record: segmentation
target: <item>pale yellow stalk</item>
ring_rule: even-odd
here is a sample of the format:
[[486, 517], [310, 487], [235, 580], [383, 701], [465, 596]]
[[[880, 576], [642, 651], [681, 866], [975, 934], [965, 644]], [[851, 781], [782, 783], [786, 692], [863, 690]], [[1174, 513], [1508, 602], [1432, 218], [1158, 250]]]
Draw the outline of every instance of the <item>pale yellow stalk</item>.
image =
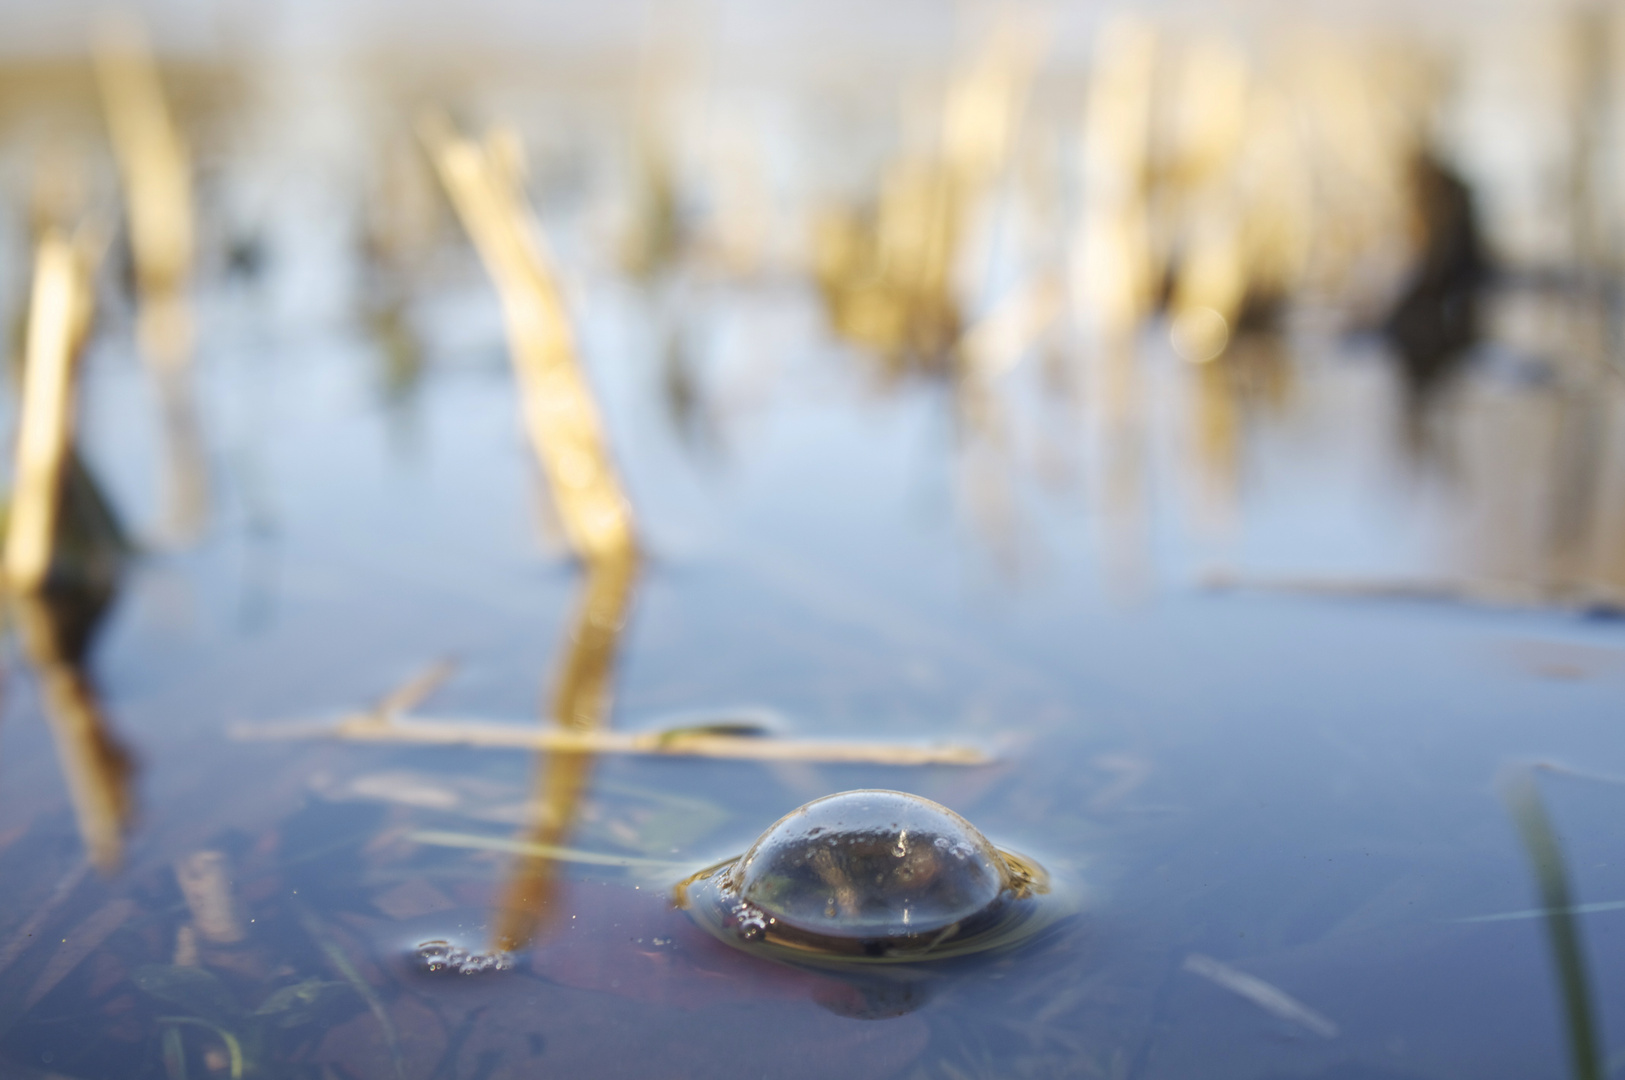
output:
[[59, 514], [62, 479], [72, 440], [75, 367], [82, 314], [88, 306], [88, 285], [81, 260], [70, 240], [53, 229], [42, 239], [36, 257], [22, 385], [10, 521], [6, 537], [5, 564], [7, 583], [14, 592], [31, 593], [42, 585], [49, 569]]
[[491, 138], [485, 145], [459, 136], [439, 117], [424, 122], [424, 137], [450, 198], [499, 291], [528, 436], [553, 493], [567, 537], [576, 553], [586, 559], [615, 556], [635, 548], [632, 513], [607, 450], [595, 400], [579, 363], [567, 312], [551, 264], [519, 185], [513, 138]]

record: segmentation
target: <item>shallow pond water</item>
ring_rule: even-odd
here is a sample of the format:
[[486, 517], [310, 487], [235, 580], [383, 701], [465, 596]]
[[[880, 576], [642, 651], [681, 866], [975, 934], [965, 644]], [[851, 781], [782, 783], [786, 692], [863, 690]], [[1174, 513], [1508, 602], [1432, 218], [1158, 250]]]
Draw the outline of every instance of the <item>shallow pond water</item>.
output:
[[[1625, 1020], [1625, 863], [1618, 859], [1625, 590], [1625, 379], [1594, 349], [1591, 296], [1508, 279], [1486, 293], [1484, 339], [1447, 394], [1422, 400], [1397, 353], [1374, 334], [1325, 329], [1314, 315], [1253, 339], [1224, 386], [1177, 356], [1160, 321], [1143, 334], [1132, 440], [1103, 437], [1095, 402], [1037, 349], [979, 399], [939, 373], [886, 371], [832, 329], [809, 277], [776, 264], [732, 275], [699, 258], [632, 274], [608, 256], [601, 194], [625, 150], [596, 131], [589, 99], [531, 183], [568, 283], [581, 347], [644, 538], [638, 565], [591, 574], [571, 560], [523, 438], [495, 297], [451, 219], [439, 219], [411, 276], [362, 257], [366, 155], [262, 102], [253, 143], [225, 141], [211, 167], [216, 263], [200, 276], [194, 390], [200, 452], [190, 464], [135, 353], [129, 308], [114, 280], [83, 371], [80, 455], [135, 541], [82, 654], [72, 633], [16, 636], [0, 687], [0, 1076], [78, 1080], [215, 1076], [438, 1080], [541, 1076], [1483, 1078], [1567, 1075], [1577, 1007], [1593, 1020], [1603, 1069]], [[916, 982], [877, 983], [732, 949], [672, 904], [677, 882], [743, 850], [789, 810], [829, 793], [878, 787], [933, 799], [1067, 884], [1069, 910], [1027, 941]], [[560, 701], [608, 704], [603, 729], [980, 751], [984, 764], [851, 762], [263, 737], [268, 727], [364, 711], [423, 674], [418, 711], [463, 722], [538, 725]], [[203, 526], [178, 540], [166, 514], [191, 467], [206, 476]], [[788, 145], [817, 127], [792, 99], [769, 99]], [[21, 217], [9, 225], [8, 282], [27, 280]], [[781, 145], [764, 151], [783, 172], [803, 163]]]

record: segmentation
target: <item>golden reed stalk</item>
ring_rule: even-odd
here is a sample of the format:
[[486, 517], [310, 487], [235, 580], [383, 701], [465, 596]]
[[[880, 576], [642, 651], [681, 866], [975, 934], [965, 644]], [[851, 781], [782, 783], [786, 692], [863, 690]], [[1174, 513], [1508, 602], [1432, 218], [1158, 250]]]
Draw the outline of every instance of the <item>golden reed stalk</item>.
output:
[[7, 584], [16, 593], [33, 593], [43, 585], [50, 565], [58, 524], [64, 473], [73, 440], [75, 367], [90, 314], [89, 274], [84, 255], [60, 230], [48, 230], [38, 247], [29, 315], [16, 448], [14, 486], [4, 557]]
[[567, 536], [576, 554], [589, 561], [635, 550], [634, 519], [604, 442], [599, 414], [576, 353], [567, 312], [538, 228], [520, 189], [514, 139], [491, 136], [483, 144], [457, 135], [445, 118], [434, 114], [423, 121], [422, 134], [446, 189], [499, 292], [529, 440], [550, 484]]

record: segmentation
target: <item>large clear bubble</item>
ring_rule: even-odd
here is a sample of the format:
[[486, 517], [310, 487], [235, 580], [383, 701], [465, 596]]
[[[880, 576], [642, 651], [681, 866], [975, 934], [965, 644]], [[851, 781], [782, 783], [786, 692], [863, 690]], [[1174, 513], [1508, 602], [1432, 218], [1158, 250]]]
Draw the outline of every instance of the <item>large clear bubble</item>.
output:
[[1011, 884], [1005, 862], [993, 845], [965, 819], [933, 801], [896, 791], [864, 790], [831, 795], [804, 805], [773, 824], [736, 865], [732, 878], [733, 889], [746, 902], [793, 928], [832, 937], [868, 938], [935, 933], [979, 915], [998, 903]]
[[804, 957], [910, 959], [962, 954], [1010, 943], [1035, 926], [1031, 899], [1045, 890], [1045, 877], [1035, 864], [997, 848], [964, 818], [935, 802], [900, 791], [858, 790], [827, 796], [804, 805], [772, 825], [742, 857], [700, 873], [679, 887], [679, 899], [705, 924], [729, 941]]

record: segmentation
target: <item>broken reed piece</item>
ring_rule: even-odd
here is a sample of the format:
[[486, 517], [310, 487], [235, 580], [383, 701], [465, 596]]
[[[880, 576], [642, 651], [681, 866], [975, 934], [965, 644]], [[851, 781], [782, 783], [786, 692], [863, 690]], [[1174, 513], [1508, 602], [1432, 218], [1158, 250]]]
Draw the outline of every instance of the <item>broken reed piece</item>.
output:
[[811, 740], [695, 733], [576, 730], [473, 721], [426, 719], [395, 719], [383, 724], [370, 712], [329, 722], [235, 726], [232, 737], [247, 740], [330, 738], [349, 741], [445, 745], [571, 753], [609, 753], [684, 756], [739, 760], [898, 765], [942, 765], [973, 766], [992, 763], [993, 757], [978, 748], [959, 745], [929, 746]]
[[146, 35], [134, 17], [112, 15], [102, 19], [92, 42], [96, 71], [125, 198], [129, 237], [140, 298], [138, 330], [142, 351], [158, 373], [172, 373], [185, 365], [192, 343], [192, 322], [186, 295], [194, 257], [194, 226], [190, 151], [168, 106]]
[[236, 943], [244, 939], [246, 932], [240, 906], [232, 890], [231, 868], [225, 854], [215, 850], [198, 850], [180, 859], [173, 865], [176, 879], [192, 917], [192, 925], [205, 941], [220, 944]]
[[60, 512], [62, 483], [73, 435], [76, 363], [90, 314], [89, 275], [85, 253], [58, 230], [48, 230], [38, 247], [29, 313], [14, 468], [13, 495], [4, 558], [7, 585], [16, 593], [33, 593], [41, 587], [49, 570]]
[[499, 292], [527, 433], [550, 487], [571, 546], [581, 558], [592, 560], [631, 551], [636, 546], [632, 513], [607, 450], [598, 410], [578, 359], [563, 298], [536, 223], [522, 194], [519, 142], [511, 133], [497, 132], [479, 142], [460, 136], [445, 117], [437, 113], [424, 117], [420, 132], [449, 196]]
[[416, 673], [405, 682], [381, 698], [369, 714], [375, 722], [386, 723], [418, 706], [455, 673], [458, 662], [447, 656], [432, 663]]

